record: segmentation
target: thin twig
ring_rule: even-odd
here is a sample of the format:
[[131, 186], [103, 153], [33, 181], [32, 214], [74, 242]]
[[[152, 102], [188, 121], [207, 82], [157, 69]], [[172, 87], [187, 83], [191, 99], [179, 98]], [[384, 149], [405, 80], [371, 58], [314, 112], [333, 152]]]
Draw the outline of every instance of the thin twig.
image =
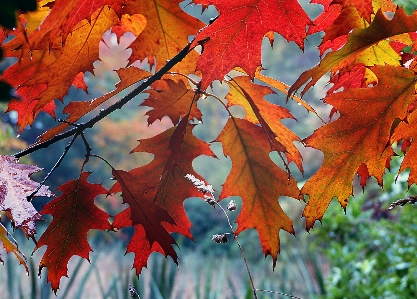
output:
[[229, 226], [231, 229], [234, 235], [234, 240], [237, 244], [241, 253], [243, 259], [246, 267], [247, 271], [251, 284], [252, 289], [254, 296], [255, 299], [257, 299], [257, 295], [256, 290], [257, 290], [254, 285], [254, 283], [249, 267], [247, 260], [242, 247], [237, 238], [237, 236], [230, 221], [230, 219], [225, 209], [217, 202], [215, 203], [221, 208], [225, 215], [227, 219]]
[[27, 196], [27, 201], [29, 201], [30, 202], [39, 190], [40, 190], [47, 180], [51, 175], [60, 165], [66, 155], [74, 142], [79, 135], [80, 134], [76, 133], [65, 148], [64, 151], [58, 160], [39, 185], [31, 194]]
[[277, 294], [289, 297], [295, 299], [302, 299], [302, 298], [288, 294], [280, 292], [272, 291], [270, 290], [256, 289], [258, 291], [264, 292]]
[[23, 157], [40, 149], [49, 147], [50, 145], [67, 138], [73, 136], [81, 134], [84, 130], [88, 128], [92, 128], [96, 123], [104, 118], [114, 111], [123, 107], [127, 103], [135, 97], [141, 93], [153, 83], [158, 80], [170, 70], [174, 66], [187, 56], [190, 51], [190, 44], [189, 44], [181, 50], [177, 55], [170, 60], [159, 70], [153, 75], [147, 79], [143, 80], [141, 84], [127, 95], [109, 107], [100, 111], [98, 115], [92, 118], [88, 121], [77, 126], [63, 133], [56, 135], [52, 138], [44, 142], [33, 145], [18, 153], [14, 155], [17, 158]]

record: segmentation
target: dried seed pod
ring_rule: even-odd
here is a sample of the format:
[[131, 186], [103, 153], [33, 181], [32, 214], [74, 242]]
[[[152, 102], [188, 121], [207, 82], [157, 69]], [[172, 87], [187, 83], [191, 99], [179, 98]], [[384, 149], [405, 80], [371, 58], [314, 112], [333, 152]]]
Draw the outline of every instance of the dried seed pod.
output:
[[229, 211], [233, 211], [236, 210], [236, 204], [234, 200], [231, 200], [228, 205], [227, 208]]
[[216, 242], [217, 243], [227, 243], [228, 239], [227, 240], [227, 235], [225, 234], [217, 234], [213, 235], [213, 236], [211, 240]]

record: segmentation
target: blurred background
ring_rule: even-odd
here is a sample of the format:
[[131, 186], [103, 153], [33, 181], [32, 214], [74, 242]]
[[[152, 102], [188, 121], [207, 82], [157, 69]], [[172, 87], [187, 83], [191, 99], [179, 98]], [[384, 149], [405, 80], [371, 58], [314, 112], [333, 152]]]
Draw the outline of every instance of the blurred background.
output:
[[[369, 179], [365, 191], [354, 181], [354, 192], [345, 214], [337, 201], [332, 202], [321, 223], [317, 223], [309, 234], [304, 230], [305, 222], [301, 217], [304, 204], [294, 199], [279, 198], [284, 210], [294, 221], [296, 237], [284, 232], [280, 233], [281, 251], [274, 272], [271, 258], [263, 256], [256, 231], [248, 230], [239, 235], [256, 288], [283, 293], [302, 298], [417, 298], [417, 222], [413, 206], [398, 207], [392, 210], [387, 209], [391, 202], [417, 193], [416, 185], [407, 190], [407, 171], [396, 176], [402, 157], [401, 151], [391, 162], [391, 173], [387, 169], [382, 189], [373, 179]], [[179, 266], [155, 252], [138, 280], [132, 267], [133, 254], [123, 255], [132, 232], [127, 229], [109, 233], [89, 231], [89, 241], [94, 251], [90, 255], [90, 262], [74, 256], [69, 263], [69, 278], [63, 278], [56, 298], [129, 298], [128, 285], [132, 283], [142, 298], [252, 298], [253, 295], [243, 259], [236, 243], [218, 244], [211, 241], [212, 235], [229, 231], [226, 217], [220, 209], [214, 209], [200, 199], [190, 198], [185, 201], [186, 210], [193, 225], [192, 230], [195, 240], [191, 241], [179, 235], [175, 236], [178, 246]], [[127, 170], [146, 164], [152, 159], [152, 155], [143, 153], [127, 155], [137, 144], [137, 140], [153, 136], [173, 125], [167, 117], [148, 127], [145, 113], [149, 108], [137, 107], [146, 98], [147, 94], [138, 97], [85, 133], [94, 153], [107, 159], [115, 168]], [[32, 253], [34, 243], [26, 239], [19, 230], [12, 234], [29, 260], [30, 272], [29, 277], [13, 256], [0, 249], [5, 264], [0, 269], [0, 293], [2, 298], [51, 298], [55, 297], [46, 281], [46, 268], [39, 279], [37, 275], [37, 267], [46, 247]], [[127, 34], [118, 42], [114, 35], [106, 33], [100, 47], [100, 61], [95, 63], [94, 75], [87, 72], [85, 80], [88, 86], [88, 94], [72, 87], [63, 103], [55, 101], [60, 108], [72, 101], [92, 99], [112, 90], [119, 79], [114, 70], [126, 66], [130, 52], [126, 48], [134, 37]], [[293, 43], [288, 43], [276, 34], [273, 48], [265, 38], [263, 46], [263, 58], [264, 74], [291, 85], [301, 73], [319, 62], [319, 54], [316, 48], [320, 42], [321, 34], [309, 36], [304, 53]], [[2, 154], [14, 154], [35, 141], [37, 136], [57, 123], [47, 114], [40, 114], [31, 128], [26, 129], [17, 139], [16, 116], [13, 112], [1, 115], [0, 132], [0, 146]], [[200, 139], [209, 142], [215, 139], [227, 120], [227, 114], [217, 101], [206, 97], [197, 103], [203, 114], [203, 122], [192, 131]], [[200, 157], [193, 162], [194, 169], [213, 185], [218, 195], [231, 167], [231, 161], [224, 157], [220, 144], [213, 143], [211, 147], [219, 159]], [[291, 100], [287, 104], [283, 93], [266, 97], [269, 101], [288, 108], [298, 120], [282, 121], [301, 138], [307, 137], [322, 124], [316, 115], [310, 114]], [[85, 153], [85, 145], [76, 142], [61, 165], [46, 183], [53, 190], [65, 182], [77, 178]], [[68, 141], [64, 141], [21, 159], [22, 163], [31, 163], [43, 166], [45, 170], [32, 178], [41, 180], [57, 161]], [[297, 181], [304, 181], [318, 169], [322, 160], [321, 152], [298, 145], [303, 156], [304, 176], [294, 167], [290, 168]], [[321, 101], [327, 88], [325, 80], [320, 80], [304, 98], [325, 121], [331, 109]], [[94, 171], [88, 180], [109, 187], [111, 174], [109, 167], [100, 161], [92, 159], [88, 164], [88, 171]], [[96, 203], [113, 215], [123, 209], [120, 197], [97, 198]], [[182, 2], [183, 9], [207, 22], [218, 13], [211, 6], [201, 15], [201, 9]], [[307, 1], [300, 1], [313, 20], [321, 11], [321, 5], [307, 5]], [[284, 295], [258, 291], [258, 298], [289, 298]], [[409, 14], [417, 7], [417, 3], [410, 1], [395, 1], [404, 6]], [[218, 82], [213, 85], [213, 93], [225, 96], [228, 90]], [[33, 203], [39, 211], [48, 199], [36, 198]], [[234, 221], [241, 205], [240, 198], [235, 198], [239, 209], [228, 214]], [[38, 237], [45, 230], [47, 222], [38, 222]], [[3, 224], [12, 232], [10, 224], [2, 217]], [[6, 104], [0, 102], [0, 111], [6, 111]], [[1, 64], [4, 69], [10, 61]], [[124, 92], [111, 101], [119, 99]]]

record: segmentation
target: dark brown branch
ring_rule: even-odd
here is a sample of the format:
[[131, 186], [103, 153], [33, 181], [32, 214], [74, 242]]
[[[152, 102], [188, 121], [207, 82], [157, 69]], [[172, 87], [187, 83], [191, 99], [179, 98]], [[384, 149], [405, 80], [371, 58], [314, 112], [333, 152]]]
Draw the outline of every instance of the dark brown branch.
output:
[[55, 143], [59, 141], [67, 138], [74, 135], [78, 135], [82, 133], [85, 129], [93, 127], [97, 122], [106, 117], [115, 110], [119, 109], [135, 97], [141, 93], [153, 83], [161, 78], [165, 74], [174, 66], [182, 60], [189, 53], [190, 49], [190, 44], [189, 44], [179, 52], [174, 58], [170, 60], [159, 70], [153, 75], [146, 80], [146, 79], [136, 88], [127, 95], [109, 107], [105, 109], [101, 110], [99, 114], [88, 121], [80, 124], [73, 128], [63, 133], [59, 134], [48, 140], [44, 142], [33, 145], [22, 151], [14, 155], [17, 158], [19, 158], [34, 152], [42, 148], [46, 148]]

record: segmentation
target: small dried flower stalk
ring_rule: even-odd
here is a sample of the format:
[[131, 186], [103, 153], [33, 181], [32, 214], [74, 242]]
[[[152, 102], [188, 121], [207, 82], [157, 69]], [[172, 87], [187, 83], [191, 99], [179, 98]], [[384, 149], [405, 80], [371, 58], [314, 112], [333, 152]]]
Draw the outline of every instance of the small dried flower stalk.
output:
[[227, 235], [225, 234], [217, 234], [213, 235], [213, 236], [211, 240], [217, 243], [226, 243], [228, 242]]
[[129, 285], [128, 290], [129, 290], [131, 297], [136, 297], [136, 296], [140, 299], [140, 297], [135, 288], [130, 284]]
[[417, 201], [417, 196], [412, 196], [407, 198], [398, 200], [390, 204], [390, 207], [389, 205], [388, 210], [390, 210], [394, 208], [395, 207], [399, 206], [403, 206], [407, 204], [415, 204]]
[[231, 200], [228, 205], [227, 208], [229, 211], [233, 211], [236, 210], [236, 204], [234, 200]]
[[217, 203], [215, 198], [214, 195], [214, 190], [212, 186], [213, 185], [206, 185], [204, 181], [200, 180], [193, 175], [192, 174], [188, 174], [184, 176], [186, 177], [185, 178], [192, 182], [195, 187], [201, 192], [204, 194], [204, 198], [206, 202], [213, 206]]

